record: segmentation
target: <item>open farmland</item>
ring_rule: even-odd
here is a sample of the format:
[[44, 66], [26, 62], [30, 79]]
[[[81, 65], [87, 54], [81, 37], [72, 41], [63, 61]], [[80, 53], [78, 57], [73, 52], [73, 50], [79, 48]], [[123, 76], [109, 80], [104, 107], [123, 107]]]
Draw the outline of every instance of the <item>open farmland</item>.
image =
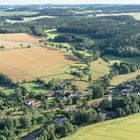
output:
[[136, 114], [136, 115], [129, 116], [124, 118], [121, 118], [105, 122], [92, 125], [91, 125], [84, 127], [80, 128], [76, 133], [63, 139], [64, 140], [98, 140], [130, 140], [134, 139], [135, 140], [139, 140], [140, 128], [139, 121], [140, 123], [140, 114]]
[[0, 14], [0, 16], [3, 16], [1, 17], [6, 16], [32, 16], [38, 14], [38, 12], [28, 11], [19, 11], [5, 12], [1, 11]]
[[29, 45], [35, 45], [39, 43], [40, 38], [32, 36], [28, 34], [24, 33], [15, 33], [11, 34], [0, 34], [0, 46], [3, 46], [7, 49], [17, 48], [26, 47]]
[[1, 51], [0, 54], [0, 71], [6, 74], [16, 81], [28, 80], [32, 80], [36, 78], [42, 78], [46, 80], [53, 77], [60, 78], [64, 78], [62, 77], [68, 78], [69, 74], [65, 74], [65, 72], [69, 65], [75, 63], [76, 59], [70, 55], [66, 53], [58, 51], [58, 50], [51, 49], [39, 47], [32, 47], [34, 48], [24, 49], [17, 49], [9, 51]]
[[111, 69], [110, 68], [110, 64], [102, 59], [103, 58], [99, 58], [99, 59], [91, 63], [91, 72], [94, 74], [92, 75], [94, 80], [97, 80], [101, 77], [107, 74], [109, 74], [109, 72]]

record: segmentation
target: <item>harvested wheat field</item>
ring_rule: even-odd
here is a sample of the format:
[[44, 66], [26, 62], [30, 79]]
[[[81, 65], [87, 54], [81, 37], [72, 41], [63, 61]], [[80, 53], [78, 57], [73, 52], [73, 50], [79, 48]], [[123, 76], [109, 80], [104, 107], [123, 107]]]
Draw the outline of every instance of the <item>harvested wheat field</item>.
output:
[[28, 81], [32, 80], [36, 78], [41, 78], [46, 80], [53, 77], [65, 77], [70, 76], [65, 73], [65, 72], [69, 65], [74, 64], [77, 60], [73, 57], [67, 54], [68, 53], [61, 52], [57, 50], [47, 48], [37, 47], [32, 47], [34, 48], [17, 49], [9, 51], [1, 51], [0, 54], [0, 72], [2, 72], [6, 74], [14, 80], [17, 81], [27, 80]]
[[38, 43], [40, 39], [40, 38], [32, 36], [28, 34], [24, 33], [14, 33], [12, 34], [0, 34], [0, 46], [5, 46], [6, 49], [19, 48], [23, 47], [27, 47], [29, 45], [33, 45], [38, 44]]

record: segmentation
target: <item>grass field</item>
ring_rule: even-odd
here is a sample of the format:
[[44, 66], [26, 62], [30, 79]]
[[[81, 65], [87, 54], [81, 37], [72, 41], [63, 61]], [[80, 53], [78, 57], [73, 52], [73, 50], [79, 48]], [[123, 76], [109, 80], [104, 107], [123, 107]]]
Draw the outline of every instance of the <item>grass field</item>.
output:
[[116, 16], [125, 15], [129, 15], [133, 17], [137, 20], [140, 20], [140, 13], [122, 13], [118, 14], [99, 14], [95, 15], [98, 17], [105, 16]]
[[119, 75], [114, 77], [111, 81], [111, 86], [118, 86], [116, 85], [120, 84], [125, 81], [130, 80], [134, 78], [136, 78], [136, 76], [140, 74], [140, 70], [136, 70], [138, 71], [132, 73]]
[[67, 53], [61, 52], [57, 50], [47, 48], [37, 47], [32, 47], [34, 48], [24, 49], [17, 49], [9, 51], [1, 51], [0, 54], [0, 71], [8, 75], [13, 79], [17, 81], [27, 80], [32, 80], [36, 78], [41, 78], [47, 80], [54, 77], [58, 78], [68, 77], [69, 75], [65, 73], [65, 72], [69, 65], [73, 64], [78, 61], [72, 56]]
[[[15, 33], [11, 34], [0, 34], [0, 46], [2, 45], [6, 47], [6, 49], [11, 49], [16, 48], [27, 47], [27, 45], [35, 45], [39, 43], [39, 40], [42, 38], [35, 37], [25, 33]], [[22, 47], [21, 45], [22, 43]]]
[[121, 118], [96, 124], [87, 126], [85, 127], [80, 128], [77, 132], [72, 135], [62, 139], [63, 140], [133, 140], [139, 140], [140, 138], [140, 114], [136, 114], [123, 118]]
[[110, 68], [110, 64], [102, 59], [103, 58], [99, 58], [99, 59], [91, 63], [91, 71], [93, 74], [92, 73], [93, 79], [94, 80], [98, 80], [98, 79], [106, 74], [109, 74]]
[[135, 63], [140, 63], [140, 56], [129, 58], [125, 58], [112, 55], [104, 55], [105, 60], [106, 59], [112, 64], [116, 62], [118, 63], [122, 62]]
[[50, 30], [46, 30], [46, 34], [48, 35], [48, 38], [54, 39], [55, 37], [61, 34], [62, 33], [58, 33], [56, 29], [52, 29]]
[[[47, 89], [39, 84], [40, 83], [34, 82], [28, 82], [20, 85], [23, 86], [27, 89], [28, 93], [29, 92], [33, 91], [34, 92], [37, 94], [42, 94], [47, 92]], [[11, 95], [15, 92], [15, 88], [13, 87], [14, 88], [10, 87], [9, 87], [2, 85], [0, 85], [0, 91], [2, 91], [7, 95]]]
[[[103, 57], [109, 61], [111, 65], [116, 62], [118, 63], [122, 62], [135, 63], [140, 63], [140, 57], [138, 56], [139, 57], [128, 58], [124, 58], [116, 56], [110, 55], [106, 55]], [[123, 82], [134, 78], [138, 75], [140, 74], [140, 70], [137, 71], [133, 73], [119, 75], [114, 77], [111, 81], [111, 86], [115, 86], [122, 83]]]

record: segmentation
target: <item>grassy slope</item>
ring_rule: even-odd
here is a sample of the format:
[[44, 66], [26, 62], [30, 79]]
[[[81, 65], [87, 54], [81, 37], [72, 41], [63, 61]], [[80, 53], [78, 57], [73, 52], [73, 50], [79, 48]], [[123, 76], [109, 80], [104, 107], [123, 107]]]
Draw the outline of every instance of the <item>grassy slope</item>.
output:
[[111, 82], [111, 86], [115, 86], [122, 83], [123, 82], [134, 78], [138, 75], [140, 74], [140, 70], [137, 71], [133, 73], [127, 74], [119, 75], [113, 78]]
[[109, 74], [109, 72], [111, 69], [110, 68], [110, 64], [102, 59], [100, 57], [99, 59], [91, 63], [91, 71], [93, 74], [93, 78], [94, 80], [98, 80], [98, 79], [106, 74]]
[[[120, 63], [121, 62], [135, 63], [139, 63], [140, 61], [140, 57], [128, 58], [124, 58], [111, 55], [105, 55], [104, 58], [105, 58], [112, 64], [116, 62]], [[133, 73], [127, 74], [119, 75], [113, 78], [111, 82], [111, 86], [115, 86], [121, 83], [130, 79], [131, 79], [135, 78], [139, 73], [140, 75], [140, 70], [137, 71]]]
[[92, 139], [97, 140], [130, 140], [134, 139], [135, 140], [139, 140], [140, 134], [140, 124], [139, 126], [140, 118], [140, 113], [138, 114], [133, 115], [123, 118], [116, 119], [114, 120], [108, 121], [101, 123], [95, 124], [80, 128], [77, 132], [72, 135], [65, 138], [62, 139], [64, 140], [94, 140]]

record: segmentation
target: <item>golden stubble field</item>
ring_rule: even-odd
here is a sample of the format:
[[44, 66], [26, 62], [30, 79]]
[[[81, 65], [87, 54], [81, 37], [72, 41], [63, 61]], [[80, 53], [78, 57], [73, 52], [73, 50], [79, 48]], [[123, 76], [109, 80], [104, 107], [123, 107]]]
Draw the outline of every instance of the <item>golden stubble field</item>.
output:
[[[38, 41], [42, 38], [32, 36], [28, 34], [24, 33], [15, 33], [11, 34], [0, 34], [0, 46], [5, 46], [6, 49], [11, 49], [16, 48], [27, 47], [29, 45], [34, 46], [40, 42]], [[22, 47], [21, 45], [22, 43]]]
[[32, 80], [36, 78], [41, 78], [47, 80], [50, 78], [54, 77], [58, 78], [59, 76], [63, 78], [63, 77], [68, 76], [65, 72], [69, 65], [74, 64], [77, 60], [72, 56], [66, 53], [56, 50], [47, 48], [39, 47], [31, 47], [33, 48], [18, 49], [7, 51], [1, 51], [0, 54], [0, 72], [4, 73], [13, 79], [13, 80], [18, 81], [26, 80], [28, 81]]

